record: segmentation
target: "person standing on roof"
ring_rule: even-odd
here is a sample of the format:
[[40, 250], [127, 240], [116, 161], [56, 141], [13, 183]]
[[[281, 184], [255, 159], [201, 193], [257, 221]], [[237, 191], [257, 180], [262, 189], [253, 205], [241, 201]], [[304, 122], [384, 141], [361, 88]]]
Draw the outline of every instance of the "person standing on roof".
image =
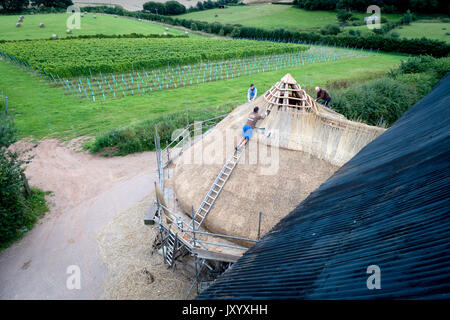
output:
[[314, 100], [316, 101], [321, 100], [325, 101], [323, 103], [326, 107], [330, 107], [328, 105], [331, 100], [331, 97], [328, 92], [324, 89], [317, 86], [316, 85], [315, 90], [317, 93], [317, 98]]
[[249, 89], [248, 92], [248, 102], [250, 102], [256, 99], [257, 93], [257, 88], [253, 85], [255, 84], [251, 84]]
[[262, 116], [258, 114], [259, 108], [257, 105], [253, 110], [253, 112], [249, 114], [246, 124], [243, 127], [242, 135], [242, 139], [239, 144], [235, 147], [235, 151], [237, 151], [249, 141], [252, 136], [253, 129], [255, 128], [257, 121], [258, 121], [265, 118], [267, 114], [267, 111], [266, 114]]

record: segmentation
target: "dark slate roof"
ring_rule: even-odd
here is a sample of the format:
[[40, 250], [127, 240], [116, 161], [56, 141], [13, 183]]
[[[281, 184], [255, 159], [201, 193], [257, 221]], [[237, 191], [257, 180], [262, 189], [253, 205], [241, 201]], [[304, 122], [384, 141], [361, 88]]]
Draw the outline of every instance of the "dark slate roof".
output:
[[[197, 299], [361, 299], [384, 298], [450, 298], [450, 202], [449, 198], [450, 170], [450, 73], [427, 96], [411, 108], [392, 127], [363, 149], [306, 199], [292, 212], [284, 218], [211, 286], [200, 295]], [[381, 270], [381, 290], [367, 290], [366, 281], [369, 276], [366, 272], [369, 265], [378, 265]]]

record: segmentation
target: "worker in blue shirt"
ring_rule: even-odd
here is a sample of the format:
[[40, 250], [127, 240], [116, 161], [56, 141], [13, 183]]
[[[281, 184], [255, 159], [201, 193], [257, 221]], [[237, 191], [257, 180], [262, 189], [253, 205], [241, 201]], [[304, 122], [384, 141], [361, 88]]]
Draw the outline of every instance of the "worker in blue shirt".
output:
[[248, 102], [250, 102], [254, 100], [255, 98], [256, 100], [257, 92], [257, 88], [253, 85], [255, 84], [251, 84], [249, 89], [248, 92]]

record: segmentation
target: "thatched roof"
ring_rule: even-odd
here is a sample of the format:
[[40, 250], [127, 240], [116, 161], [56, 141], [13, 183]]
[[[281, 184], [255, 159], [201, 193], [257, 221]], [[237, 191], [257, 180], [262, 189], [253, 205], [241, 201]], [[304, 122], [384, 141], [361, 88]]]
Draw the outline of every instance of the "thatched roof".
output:
[[268, 116], [256, 125], [266, 130], [254, 130], [254, 134], [243, 156], [224, 187], [203, 224], [209, 231], [250, 238], [257, 238], [258, 213], [262, 211], [261, 235], [268, 231], [283, 217], [292, 210], [324, 181], [369, 142], [385, 130], [350, 121], [343, 116], [316, 103], [297, 83], [289, 74], [254, 102], [245, 104], [237, 108], [214, 128], [208, 135], [184, 152], [175, 162], [176, 166], [170, 182], [175, 190], [179, 203], [186, 212], [190, 213], [192, 205], [196, 211], [228, 157], [233, 153], [234, 147], [240, 139], [242, 127], [253, 108], [257, 105], [263, 113], [267, 111]]

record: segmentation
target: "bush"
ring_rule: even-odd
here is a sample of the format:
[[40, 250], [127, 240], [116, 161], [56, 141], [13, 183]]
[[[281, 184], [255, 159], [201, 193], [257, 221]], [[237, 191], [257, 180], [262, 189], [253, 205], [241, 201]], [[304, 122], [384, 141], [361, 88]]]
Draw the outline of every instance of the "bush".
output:
[[446, 75], [450, 70], [450, 58], [437, 59], [428, 55], [423, 56], [411, 57], [406, 61], [402, 61], [400, 65], [397, 70], [391, 72], [391, 75], [406, 74], [418, 73], [422, 73], [426, 72], [435, 74], [438, 79]]
[[166, 14], [171, 15], [177, 15], [182, 14], [186, 12], [186, 7], [180, 3], [176, 1], [168, 1], [165, 3], [166, 13]]
[[345, 89], [332, 92], [332, 100], [331, 105], [336, 111], [341, 113], [350, 119], [357, 119], [372, 125], [377, 125], [382, 122], [389, 126], [393, 124], [406, 110], [430, 92], [432, 88], [446, 73], [450, 72], [450, 58], [445, 58], [437, 59], [429, 56], [411, 57], [407, 61], [403, 61], [397, 69], [390, 72], [387, 76], [377, 80], [370, 81], [364, 84], [358, 84]]
[[340, 33], [341, 31], [340, 27], [338, 25], [334, 24], [330, 24], [320, 29], [320, 32], [324, 35], [336, 35]]
[[[155, 150], [155, 128], [156, 124], [162, 147], [171, 140], [174, 130], [186, 127], [186, 112], [179, 112], [173, 114], [165, 115], [155, 118], [144, 120], [132, 126], [116, 129], [110, 131], [99, 135], [95, 137], [94, 141], [87, 145], [91, 153], [105, 152], [107, 154], [117, 156], [121, 156], [137, 152]], [[226, 107], [215, 110], [211, 109], [189, 112], [189, 120], [191, 124], [194, 121], [202, 121], [208, 119], [227, 113], [231, 111], [231, 107]]]
[[239, 27], [235, 26], [230, 34], [230, 37], [236, 37], [236, 38], [240, 36], [240, 31]]
[[38, 216], [44, 213], [47, 209], [45, 202], [44, 195], [40, 190], [32, 189], [30, 195], [25, 188], [24, 181], [25, 177], [24, 172], [24, 166], [28, 161], [20, 159], [21, 154], [7, 149], [9, 146], [16, 141], [16, 131], [13, 120], [6, 112], [0, 102], [0, 248], [4, 248], [11, 242], [20, 237], [25, 231], [30, 229], [35, 222]]

